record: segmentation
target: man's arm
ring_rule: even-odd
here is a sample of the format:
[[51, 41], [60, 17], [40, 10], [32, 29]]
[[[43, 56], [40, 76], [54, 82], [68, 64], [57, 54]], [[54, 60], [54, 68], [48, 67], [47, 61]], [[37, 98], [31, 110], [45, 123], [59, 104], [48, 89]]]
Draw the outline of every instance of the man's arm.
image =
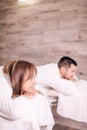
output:
[[59, 72], [57, 65], [58, 64], [49, 64], [45, 65], [38, 67], [37, 68], [38, 71], [36, 79], [39, 85], [40, 83], [42, 86], [51, 87], [58, 91], [59, 92], [63, 94], [70, 95], [74, 93], [75, 92], [76, 84], [72, 81], [71, 81], [64, 79], [61, 78]]
[[46, 85], [51, 87], [58, 91], [59, 92], [66, 95], [71, 95], [75, 92], [76, 88], [76, 84], [72, 81], [64, 79], [58, 78], [55, 76], [54, 77], [50, 77], [50, 79], [45, 79], [45, 81]]

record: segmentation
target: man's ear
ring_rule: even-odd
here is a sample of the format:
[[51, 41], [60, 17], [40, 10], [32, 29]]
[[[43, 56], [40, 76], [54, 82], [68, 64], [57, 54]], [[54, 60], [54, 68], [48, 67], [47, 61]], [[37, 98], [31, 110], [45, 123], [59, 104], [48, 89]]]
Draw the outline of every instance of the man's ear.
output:
[[61, 68], [60, 70], [63, 75], [65, 72], [65, 67], [61, 67]]

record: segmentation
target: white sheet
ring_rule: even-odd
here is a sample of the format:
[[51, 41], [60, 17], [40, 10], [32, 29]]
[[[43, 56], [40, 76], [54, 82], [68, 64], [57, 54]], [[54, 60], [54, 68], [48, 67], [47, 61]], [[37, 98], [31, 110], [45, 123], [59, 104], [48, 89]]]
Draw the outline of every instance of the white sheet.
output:
[[80, 80], [76, 82], [76, 86], [77, 86], [76, 90], [74, 94], [69, 96], [70, 95], [59, 94], [59, 98], [58, 103], [57, 111], [61, 116], [65, 117], [78, 121], [82, 122], [86, 122], [87, 124], [87, 81], [84, 80]]

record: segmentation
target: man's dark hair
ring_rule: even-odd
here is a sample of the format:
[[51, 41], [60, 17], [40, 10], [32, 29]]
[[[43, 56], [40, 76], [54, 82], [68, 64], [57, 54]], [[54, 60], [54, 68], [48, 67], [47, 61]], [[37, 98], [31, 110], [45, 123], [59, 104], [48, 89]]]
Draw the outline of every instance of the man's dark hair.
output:
[[59, 61], [58, 64], [59, 69], [62, 67], [69, 68], [71, 65], [72, 64], [76, 66], [77, 66], [77, 64], [75, 60], [67, 56], [62, 57]]

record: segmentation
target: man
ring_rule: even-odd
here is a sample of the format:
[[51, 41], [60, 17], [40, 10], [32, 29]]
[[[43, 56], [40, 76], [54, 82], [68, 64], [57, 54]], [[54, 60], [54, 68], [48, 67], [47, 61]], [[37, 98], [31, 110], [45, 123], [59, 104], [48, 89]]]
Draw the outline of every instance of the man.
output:
[[79, 80], [76, 76], [75, 73], [76, 75], [77, 64], [75, 60], [67, 56], [64, 56], [59, 60], [58, 64], [53, 63], [37, 67], [38, 72], [37, 79], [38, 83], [42, 85], [46, 88], [48, 88], [50, 87], [54, 89], [58, 92], [58, 100], [57, 113], [64, 117], [70, 118], [75, 120], [83, 122], [87, 122], [87, 116], [86, 112], [87, 106], [87, 81], [83, 80]]
[[38, 66], [37, 69], [38, 73], [37, 71], [37, 76], [36, 78], [38, 83], [39, 83], [45, 86], [45, 87], [49, 87], [49, 86], [57, 90], [57, 91], [67, 95], [69, 95], [73, 94], [74, 91], [76, 86], [72, 81], [72, 79], [76, 78], [75, 74], [76, 70], [77, 64], [72, 58], [66, 56], [64, 57], [63, 57], [59, 60], [58, 65], [55, 63], [48, 64], [46, 65]]

